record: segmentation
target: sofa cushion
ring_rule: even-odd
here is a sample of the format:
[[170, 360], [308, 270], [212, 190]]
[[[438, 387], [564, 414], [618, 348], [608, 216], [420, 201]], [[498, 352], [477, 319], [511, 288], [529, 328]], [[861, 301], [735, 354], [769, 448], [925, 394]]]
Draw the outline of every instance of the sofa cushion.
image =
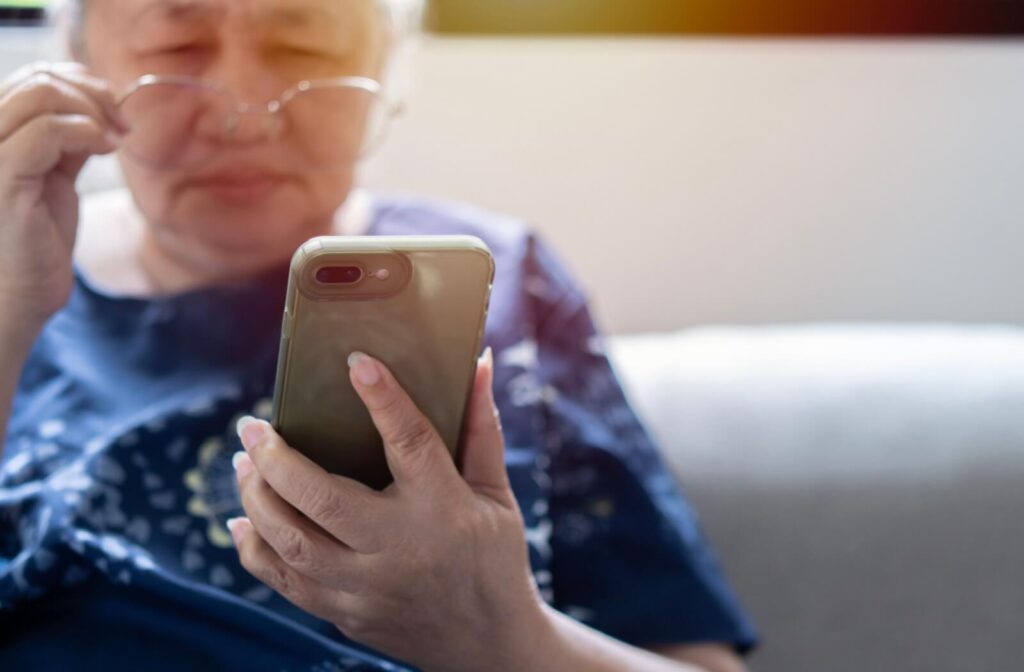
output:
[[1018, 514], [1024, 510], [1024, 329], [998, 326], [910, 325], [904, 326], [814, 325], [794, 327], [712, 328], [609, 338], [608, 349], [625, 389], [693, 501], [733, 583], [763, 633], [765, 644], [755, 659], [756, 670], [1013, 669], [1019, 666], [1020, 605], [1024, 604], [1024, 538], [1019, 533]]

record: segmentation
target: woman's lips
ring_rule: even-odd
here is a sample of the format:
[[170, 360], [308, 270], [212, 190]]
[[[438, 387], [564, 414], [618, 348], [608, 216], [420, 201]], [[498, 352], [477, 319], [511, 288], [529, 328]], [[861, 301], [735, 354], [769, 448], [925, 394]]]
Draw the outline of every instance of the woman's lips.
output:
[[220, 174], [197, 178], [192, 182], [192, 186], [202, 190], [223, 201], [231, 203], [248, 203], [261, 200], [274, 192], [287, 181], [284, 177], [272, 174], [253, 174]]

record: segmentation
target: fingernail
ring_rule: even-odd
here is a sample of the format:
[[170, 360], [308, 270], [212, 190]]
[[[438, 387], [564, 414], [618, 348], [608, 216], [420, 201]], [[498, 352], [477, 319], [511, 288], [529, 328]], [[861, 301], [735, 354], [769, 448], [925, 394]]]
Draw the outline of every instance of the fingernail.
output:
[[239, 544], [244, 535], [244, 525], [241, 524], [245, 517], [235, 517], [228, 519], [225, 523], [229, 531], [236, 546]]
[[492, 406], [494, 406], [493, 388], [494, 374], [493, 352], [491, 346], [487, 346], [484, 352], [483, 358], [486, 365], [486, 372], [488, 395], [490, 397]]
[[245, 451], [237, 451], [232, 458], [232, 465], [236, 472], [237, 476], [240, 480], [250, 473], [254, 467], [252, 460]]
[[380, 379], [380, 373], [377, 365], [373, 359], [361, 352], [357, 351], [353, 351], [349, 356], [347, 361], [350, 368], [354, 371], [356, 379], [364, 386], [374, 386]]
[[236, 425], [236, 430], [243, 444], [247, 449], [257, 442], [265, 434], [265, 424], [261, 421], [251, 416], [246, 415], [239, 419]]

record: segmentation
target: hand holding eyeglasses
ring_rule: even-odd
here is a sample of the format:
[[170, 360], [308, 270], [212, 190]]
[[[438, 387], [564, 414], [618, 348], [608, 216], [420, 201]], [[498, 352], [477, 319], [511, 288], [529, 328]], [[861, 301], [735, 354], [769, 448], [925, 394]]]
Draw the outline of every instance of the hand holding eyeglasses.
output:
[[66, 303], [72, 286], [72, 253], [78, 225], [78, 198], [74, 183], [89, 156], [112, 153], [120, 146], [130, 126], [118, 109], [110, 85], [87, 74], [81, 65], [38, 63], [22, 68], [0, 84], [0, 314], [5, 322], [0, 327], [38, 331], [46, 320]]
[[0, 313], [35, 331], [67, 302], [72, 284], [72, 252], [77, 231], [79, 202], [74, 183], [88, 158], [122, 149], [124, 157], [156, 170], [189, 171], [226, 152], [260, 149], [274, 152], [274, 158], [306, 171], [333, 170], [350, 166], [377, 143], [397, 108], [386, 101], [377, 80], [356, 76], [302, 80], [268, 103], [241, 102], [222, 84], [190, 77], [145, 75], [121, 91], [91, 75], [78, 63], [38, 63], [24, 67], [0, 84]]

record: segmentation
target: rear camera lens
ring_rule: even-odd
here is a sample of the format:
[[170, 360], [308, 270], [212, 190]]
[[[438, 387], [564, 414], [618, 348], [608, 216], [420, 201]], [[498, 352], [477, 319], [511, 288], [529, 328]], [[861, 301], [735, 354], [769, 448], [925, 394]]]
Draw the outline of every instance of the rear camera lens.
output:
[[322, 284], [353, 284], [359, 281], [362, 277], [363, 273], [362, 269], [356, 266], [326, 266], [318, 269], [315, 275], [316, 281]]

